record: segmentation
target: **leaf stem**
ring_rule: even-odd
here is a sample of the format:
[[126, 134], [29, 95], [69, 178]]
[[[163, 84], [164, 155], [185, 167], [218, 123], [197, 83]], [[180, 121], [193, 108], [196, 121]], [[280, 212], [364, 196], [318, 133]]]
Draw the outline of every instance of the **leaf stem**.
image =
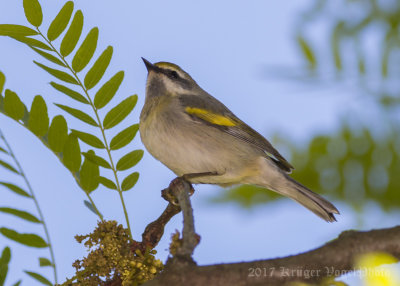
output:
[[39, 34], [50, 46], [53, 50], [63, 62], [75, 78], [85, 94], [91, 106], [96, 117], [97, 122], [101, 132], [104, 143], [109, 159], [112, 169], [120, 198], [123, 209], [126, 222], [129, 233], [132, 239], [132, 234], [128, 214], [127, 209], [124, 200], [122, 191], [113, 159], [111, 154], [111, 150], [108, 143], [107, 138], [106, 140], [105, 130], [99, 116], [98, 111], [88, 93], [88, 91], [76, 73], [66, 60], [53, 45], [42, 33], [38, 27], [37, 30]]
[[53, 247], [50, 238], [49, 232], [42, 212], [38, 201], [36, 197], [32, 187], [24, 172], [11, 147], [0, 128], [0, 138], [3, 140], [10, 155], [13, 159], [17, 167], [17, 169], [19, 173], [23, 178], [25, 182], [29, 192], [33, 200], [40, 218], [42, 224], [44, 229], [45, 234], [49, 248], [51, 259], [52, 267], [54, 272], [54, 276], [55, 284], [59, 283], [58, 282], [57, 275], [56, 264]]
[[[85, 195], [86, 193], [88, 199], [94, 208], [96, 213], [102, 222], [104, 219], [102, 215], [95, 204], [89, 193], [85, 192]], [[37, 137], [48, 149], [52, 151], [54, 155], [58, 158], [61, 163], [63, 163], [62, 158], [57, 153], [52, 150], [51, 149], [47, 142], [41, 137], [37, 136]], [[79, 177], [78, 179], [77, 173], [70, 171], [72, 175], [77, 182], [79, 182]], [[28, 129], [29, 130], [26, 125], [25, 125], [19, 121], [14, 120], [16, 122], [23, 127]], [[1, 112], [5, 114], [4, 112], [0, 111]]]

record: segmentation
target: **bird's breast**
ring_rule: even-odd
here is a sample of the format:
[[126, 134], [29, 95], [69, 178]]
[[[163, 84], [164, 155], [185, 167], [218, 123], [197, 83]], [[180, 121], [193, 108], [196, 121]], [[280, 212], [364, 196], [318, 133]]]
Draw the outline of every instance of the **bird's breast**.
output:
[[140, 128], [141, 139], [147, 150], [157, 159], [179, 176], [192, 173], [217, 172], [220, 176], [205, 178], [200, 178], [193, 183], [232, 184], [236, 184], [242, 182], [244, 177], [253, 175], [254, 171], [253, 163], [259, 156], [246, 144], [229, 135], [222, 132], [216, 128], [191, 120], [189, 116], [182, 111], [181, 113], [174, 110], [165, 110], [161, 112], [150, 113], [145, 120], [141, 121]]

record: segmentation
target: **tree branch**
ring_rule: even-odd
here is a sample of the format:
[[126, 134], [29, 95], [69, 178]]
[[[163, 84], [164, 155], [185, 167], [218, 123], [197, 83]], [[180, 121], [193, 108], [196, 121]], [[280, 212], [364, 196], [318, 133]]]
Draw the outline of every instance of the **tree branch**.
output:
[[178, 177], [171, 182], [168, 188], [164, 189], [162, 192], [162, 197], [167, 200], [169, 204], [159, 218], [148, 225], [142, 235], [142, 241], [140, 242], [133, 241], [132, 246], [132, 250], [140, 249], [142, 252], [147, 248], [153, 249], [158, 243], [163, 235], [165, 226], [170, 220], [174, 216], [182, 210], [183, 214], [183, 220], [182, 243], [178, 248], [174, 256], [176, 263], [184, 263], [195, 264], [192, 258], [193, 251], [199, 242], [200, 238], [195, 232], [194, 224], [193, 211], [191, 205], [189, 194], [193, 194], [194, 190], [191, 184], [187, 182], [184, 178]]
[[302, 281], [312, 283], [320, 281], [326, 277], [331, 276], [339, 276], [348, 272], [356, 270], [354, 264], [355, 259], [362, 254], [373, 252], [383, 252], [388, 253], [400, 260], [400, 226], [392, 228], [376, 230], [363, 232], [351, 231], [342, 232], [337, 239], [327, 243], [321, 247], [311, 251], [288, 257], [241, 263], [224, 264], [204, 266], [189, 265], [183, 266], [167, 264], [165, 271], [159, 275], [153, 280], [145, 284], [146, 286], [169, 285], [190, 285], [194, 286], [201, 285], [235, 285], [239, 286], [244, 285], [275, 285], [284, 285], [289, 282], [294, 281]]
[[190, 200], [189, 194], [191, 191], [192, 186], [185, 180], [180, 178], [176, 178], [171, 184], [173, 188], [170, 187], [177, 199], [182, 210], [183, 216], [182, 244], [182, 246], [178, 248], [175, 256], [190, 262], [194, 262], [192, 258], [192, 255], [196, 246], [198, 245], [199, 241], [199, 236], [195, 232], [193, 213], [193, 211]]
[[164, 229], [166, 224], [170, 221], [170, 219], [181, 211], [181, 208], [171, 203], [170, 202], [164, 211], [158, 219], [147, 225], [142, 235], [142, 240], [140, 248], [142, 251], [148, 248], [153, 249], [158, 243], [162, 237], [164, 233]]

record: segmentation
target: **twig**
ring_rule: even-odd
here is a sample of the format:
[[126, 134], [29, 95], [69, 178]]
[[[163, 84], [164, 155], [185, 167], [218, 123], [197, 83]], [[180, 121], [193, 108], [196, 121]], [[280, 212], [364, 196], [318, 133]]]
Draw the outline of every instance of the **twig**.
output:
[[199, 236], [195, 233], [194, 226], [193, 211], [190, 202], [189, 194], [193, 194], [193, 189], [191, 185], [182, 178], [175, 178], [170, 184], [168, 188], [162, 190], [162, 197], [169, 202], [169, 204], [159, 218], [148, 224], [142, 235], [142, 242], [133, 241], [132, 246], [132, 250], [140, 249], [142, 252], [147, 248], [151, 249], [157, 246], [157, 245], [164, 233], [165, 225], [177, 214], [183, 210], [183, 217], [182, 246], [177, 250], [176, 257], [184, 261], [193, 263], [193, 259], [191, 257], [195, 248], [199, 242]]
[[157, 245], [164, 233], [164, 229], [166, 224], [170, 221], [170, 219], [181, 211], [181, 207], [169, 203], [164, 211], [157, 220], [147, 225], [145, 230], [142, 235], [142, 244], [145, 248], [148, 247], [152, 249]]
[[142, 242], [133, 241], [132, 246], [132, 250], [140, 249], [142, 252], [147, 248], [153, 249], [157, 245], [164, 233], [165, 226], [170, 220], [174, 216], [182, 210], [183, 214], [183, 219], [182, 244], [177, 250], [174, 258], [177, 258], [178, 263], [186, 263], [195, 264], [191, 257], [196, 246], [198, 245], [200, 237], [195, 232], [193, 215], [193, 211], [191, 205], [189, 195], [193, 193], [193, 189], [190, 183], [189, 183], [179, 176], [171, 182], [168, 188], [162, 191], [162, 197], [167, 200], [169, 204], [159, 218], [148, 225], [142, 235]]
[[165, 225], [169, 222], [171, 218], [181, 211], [180, 207], [173, 204], [169, 203], [163, 213], [154, 221], [147, 225], [142, 235], [142, 241], [138, 242], [133, 240], [131, 249], [134, 253], [137, 248], [143, 253], [144, 253], [146, 249], [152, 249], [157, 246], [164, 233]]
[[193, 211], [189, 197], [189, 193], [191, 189], [191, 185], [186, 181], [180, 178], [177, 178], [171, 183], [174, 187], [173, 192], [177, 198], [183, 214], [183, 222], [182, 241], [183, 239], [182, 247], [178, 248], [176, 256], [183, 258], [186, 260], [193, 261], [191, 257], [193, 253], [195, 248], [199, 242], [199, 237], [195, 232], [194, 220], [193, 215]]

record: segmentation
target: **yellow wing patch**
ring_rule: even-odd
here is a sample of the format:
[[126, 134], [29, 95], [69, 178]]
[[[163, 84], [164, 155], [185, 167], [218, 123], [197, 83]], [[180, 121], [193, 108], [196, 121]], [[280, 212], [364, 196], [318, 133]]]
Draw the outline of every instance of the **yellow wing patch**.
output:
[[185, 110], [188, 114], [196, 116], [201, 119], [213, 124], [223, 126], [236, 126], [237, 122], [230, 118], [208, 111], [204, 109], [188, 107], [186, 107]]

